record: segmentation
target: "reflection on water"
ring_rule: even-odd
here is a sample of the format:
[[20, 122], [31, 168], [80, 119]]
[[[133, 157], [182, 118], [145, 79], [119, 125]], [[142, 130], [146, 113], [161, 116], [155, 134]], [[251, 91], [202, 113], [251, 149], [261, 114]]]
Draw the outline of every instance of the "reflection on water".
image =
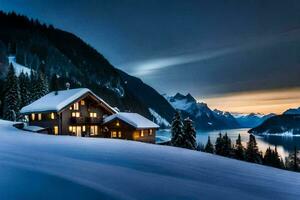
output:
[[[289, 152], [292, 151], [295, 146], [297, 146], [299, 150], [300, 146], [300, 136], [281, 136], [275, 135], [277, 136], [256, 136], [257, 143], [260, 151], [265, 152], [265, 150], [269, 147], [274, 148], [276, 144], [278, 151], [282, 158], [283, 158], [287, 157]], [[246, 144], [249, 138], [249, 134], [247, 131], [250, 129], [229, 129], [231, 130], [207, 131], [197, 131], [197, 142], [202, 144], [206, 144], [208, 136], [210, 136], [212, 142], [215, 143], [216, 138], [217, 138], [219, 133], [221, 132], [222, 134], [226, 132], [231, 139], [232, 143], [234, 143], [238, 136], [238, 134], [241, 134], [242, 143], [246, 148]], [[171, 135], [170, 130], [160, 130], [157, 132], [157, 136], [161, 136], [170, 138]]]

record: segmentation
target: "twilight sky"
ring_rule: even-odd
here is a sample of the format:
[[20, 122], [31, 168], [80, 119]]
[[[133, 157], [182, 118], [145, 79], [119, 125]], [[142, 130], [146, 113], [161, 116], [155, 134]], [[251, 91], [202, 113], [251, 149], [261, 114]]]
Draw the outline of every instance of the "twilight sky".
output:
[[213, 108], [237, 112], [260, 112], [265, 113], [274, 112], [279, 113], [288, 108], [300, 106], [300, 1], [296, 0], [202, 0], [173, 1], [150, 0], [51, 0], [0, 0], [0, 9], [7, 11], [14, 11], [33, 17], [67, 31], [73, 32], [98, 50], [115, 66], [129, 73], [138, 77], [162, 93], [173, 94], [177, 92], [190, 93], [200, 101], [205, 101]]

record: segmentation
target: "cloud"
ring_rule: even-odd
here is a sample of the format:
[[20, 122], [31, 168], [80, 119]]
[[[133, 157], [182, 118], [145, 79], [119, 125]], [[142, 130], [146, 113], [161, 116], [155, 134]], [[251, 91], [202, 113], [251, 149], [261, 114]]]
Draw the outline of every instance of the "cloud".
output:
[[276, 44], [282, 42], [287, 42], [292, 40], [299, 39], [299, 35], [300, 29], [296, 28], [298, 29], [293, 29], [273, 35], [256, 37], [247, 40], [241, 41], [239, 45], [234, 45], [221, 48], [204, 51], [200, 51], [192, 53], [186, 54], [181, 54], [174, 56], [161, 57], [152, 59], [135, 62], [123, 65], [122, 64], [123, 68], [128, 69], [129, 73], [136, 76], [143, 76], [152, 74], [156, 72], [161, 69], [192, 63], [208, 60], [223, 56], [234, 53], [263, 47]]
[[[272, 90], [255, 91], [235, 93], [229, 94], [222, 96], [210, 98], [205, 98], [204, 100], [211, 108], [215, 108], [232, 112], [245, 113], [250, 113], [254, 111], [261, 113], [275, 113], [279, 114], [290, 108], [298, 108], [300, 100], [300, 87], [296, 87], [294, 88], [287, 88]], [[198, 101], [202, 101], [202, 99], [198, 99]]]

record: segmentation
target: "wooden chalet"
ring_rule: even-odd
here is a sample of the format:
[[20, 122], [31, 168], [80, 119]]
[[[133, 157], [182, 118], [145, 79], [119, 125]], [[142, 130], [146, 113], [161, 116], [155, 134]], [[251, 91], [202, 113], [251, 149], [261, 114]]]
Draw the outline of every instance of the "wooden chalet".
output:
[[97, 137], [116, 138], [141, 141], [146, 142], [155, 143], [155, 132], [159, 127], [159, 126], [142, 116], [136, 113], [122, 113], [113, 108], [103, 100], [88, 89], [84, 88], [80, 88], [76, 89], [72, 89], [52, 92], [37, 100], [29, 105], [22, 108], [20, 112], [28, 118], [28, 126], [41, 127], [47, 130], [47, 133], [55, 135], [67, 135], [80, 136]]

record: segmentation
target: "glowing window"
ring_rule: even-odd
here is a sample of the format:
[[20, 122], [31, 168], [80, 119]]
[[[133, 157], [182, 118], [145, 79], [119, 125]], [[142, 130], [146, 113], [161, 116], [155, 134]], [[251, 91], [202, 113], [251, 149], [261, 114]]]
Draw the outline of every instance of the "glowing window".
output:
[[122, 134], [120, 130], [118, 133], [118, 137], [121, 138], [122, 136]]
[[145, 131], [141, 130], [141, 137], [144, 137], [144, 132]]
[[118, 137], [117, 136], [117, 132], [116, 131], [112, 131], [111, 133], [111, 137], [114, 138]]
[[120, 124], [118, 120], [116, 123], [116, 126], [120, 126]]
[[58, 126], [54, 126], [54, 134], [57, 135], [58, 135]]
[[80, 101], [82, 106], [86, 105], [85, 104], [85, 101], [83, 100]]
[[69, 132], [72, 132], [73, 128], [72, 130], [72, 126], [69, 126]]
[[153, 134], [153, 130], [151, 128], [149, 131], [149, 135], [152, 135]]
[[91, 125], [90, 130], [91, 135], [97, 135], [98, 133], [98, 126], [92, 126]]
[[55, 119], [55, 115], [56, 114], [52, 113], [51, 112], [50, 117], [52, 120]]
[[86, 126], [83, 126], [82, 129], [83, 132], [87, 131], [86, 130]]
[[74, 102], [73, 108], [74, 106], [74, 110], [79, 110], [79, 103], [77, 102], [75, 104]]
[[38, 119], [39, 121], [42, 120], [42, 114], [40, 112], [38, 115]]
[[31, 118], [33, 122], [35, 119], [35, 114], [33, 114], [35, 113], [31, 114]]
[[97, 113], [91, 112], [90, 115], [91, 118], [96, 118], [97, 117]]
[[79, 118], [80, 116], [80, 112], [72, 112], [72, 117], [74, 117]]

